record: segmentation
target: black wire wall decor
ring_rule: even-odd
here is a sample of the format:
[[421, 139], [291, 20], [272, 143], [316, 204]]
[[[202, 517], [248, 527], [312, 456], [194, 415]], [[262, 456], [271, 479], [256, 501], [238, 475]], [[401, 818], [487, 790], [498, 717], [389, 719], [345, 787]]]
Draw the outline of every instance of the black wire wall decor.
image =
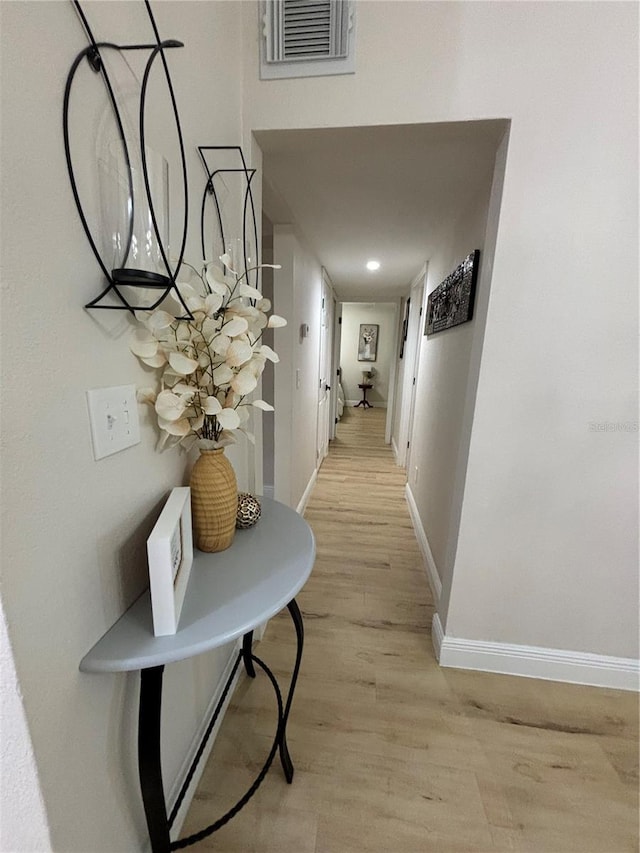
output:
[[[201, 201], [200, 228], [201, 247], [203, 259], [212, 259], [207, 251], [206, 238], [205, 218], [208, 199], [212, 201], [215, 209], [215, 228], [211, 246], [214, 261], [227, 251], [229, 234], [225, 232], [225, 226], [218, 186], [217, 177], [234, 174], [243, 174], [246, 182], [243, 193], [241, 220], [241, 237], [243, 269], [247, 272], [247, 282], [257, 288], [258, 280], [258, 234], [255, 207], [251, 183], [256, 173], [256, 169], [248, 168], [241, 146], [198, 146], [198, 152], [207, 176], [207, 180]], [[229, 152], [232, 156], [230, 162], [238, 162], [237, 166], [222, 167], [210, 164], [207, 160], [215, 160], [221, 152]], [[247, 255], [251, 237], [253, 239], [254, 257]]]
[[[181, 125], [165, 51], [185, 46], [178, 40], [161, 40], [149, 1], [144, 1], [155, 39], [153, 43], [123, 45], [96, 41], [79, 0], [72, 0], [90, 44], [74, 59], [66, 81], [63, 106], [63, 130], [66, 161], [74, 199], [83, 228], [94, 255], [107, 281], [107, 285], [97, 297], [86, 304], [85, 308], [135, 311], [155, 309], [172, 293], [185, 310], [185, 319], [194, 319], [175, 284], [183, 262], [187, 237], [188, 215], [188, 192], [186, 159]], [[82, 203], [72, 160], [69, 120], [69, 113], [72, 89], [77, 71], [85, 59], [93, 72], [101, 77], [115, 121], [125, 168], [126, 189], [128, 196], [126, 215], [127, 221], [124, 237], [120, 234], [118, 246], [123, 263], [111, 270], [99, 250]], [[173, 270], [169, 261], [168, 246], [162, 235], [152, 192], [146, 142], [146, 101], [151, 70], [158, 56], [162, 61], [165, 80], [171, 102], [180, 151], [184, 200], [184, 214], [179, 254]], [[115, 89], [110, 78], [105, 57], [114, 51], [120, 53], [145, 51], [149, 53], [142, 78], [137, 119], [139, 141], [128, 137]], [[162, 272], [140, 268], [130, 262], [141, 248], [134, 232], [134, 221], [141, 205], [148, 205], [146, 240], [150, 242], [154, 238], [161, 261]], [[144, 186], [144, 198], [136, 197], [134, 192], [133, 145], [141, 149], [135, 153], [139, 160]], [[122, 290], [156, 291], [148, 304], [142, 305], [131, 302]], [[117, 303], [106, 304], [102, 301], [109, 295], [115, 296]]]

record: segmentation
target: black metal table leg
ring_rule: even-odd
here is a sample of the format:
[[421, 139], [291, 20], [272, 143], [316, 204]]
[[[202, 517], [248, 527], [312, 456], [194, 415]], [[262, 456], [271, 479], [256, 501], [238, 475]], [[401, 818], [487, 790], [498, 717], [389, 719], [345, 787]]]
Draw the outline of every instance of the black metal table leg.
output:
[[246, 672], [249, 677], [254, 678], [256, 677], [255, 667], [254, 667], [252, 655], [253, 630], [243, 636], [242, 652], [242, 656]]
[[138, 724], [138, 760], [140, 785], [151, 845], [152, 853], [169, 853], [171, 847], [161, 769], [161, 713], [162, 685], [164, 665], [141, 670], [141, 681]]
[[281, 723], [280, 752], [280, 757], [287, 782], [292, 783], [294, 769], [289, 752], [286, 739], [286, 727], [293, 698], [302, 658], [304, 635], [302, 616], [296, 601], [292, 599], [287, 606], [295, 627], [297, 640], [297, 646], [296, 659]]
[[[296, 657], [286, 701], [284, 702], [277, 682], [272, 672], [252, 651], [253, 631], [244, 635], [241, 650], [218, 703], [169, 819], [167, 815], [161, 768], [161, 712], [163, 665], [141, 670], [141, 681], [138, 728], [138, 755], [140, 784], [152, 853], [168, 853], [191, 845], [210, 835], [227, 823], [251, 798], [263, 780], [278, 750], [287, 782], [292, 783], [294, 771], [286, 740], [286, 728], [301, 664], [304, 635], [302, 615], [294, 598], [287, 606], [296, 630], [297, 646]], [[171, 842], [170, 829], [200, 760], [241, 661], [250, 677], [256, 677], [255, 663], [259, 665], [271, 682], [275, 692], [278, 706], [278, 727], [271, 750], [264, 766], [247, 792], [232, 809], [211, 825], [187, 838]]]

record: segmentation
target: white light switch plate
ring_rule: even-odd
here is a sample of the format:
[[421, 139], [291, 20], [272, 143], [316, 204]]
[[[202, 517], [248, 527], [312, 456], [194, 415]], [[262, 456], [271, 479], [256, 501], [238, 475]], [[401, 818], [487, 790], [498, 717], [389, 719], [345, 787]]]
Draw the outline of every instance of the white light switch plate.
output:
[[95, 459], [98, 460], [127, 448], [140, 442], [140, 435], [136, 392], [134, 384], [86, 391], [87, 396], [94, 454]]

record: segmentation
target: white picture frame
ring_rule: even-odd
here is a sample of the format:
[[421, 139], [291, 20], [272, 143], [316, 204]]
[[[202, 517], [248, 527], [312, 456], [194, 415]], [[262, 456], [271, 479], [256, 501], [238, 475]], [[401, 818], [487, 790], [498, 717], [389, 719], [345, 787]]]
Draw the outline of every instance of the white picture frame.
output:
[[164, 636], [176, 634], [193, 561], [193, 548], [190, 487], [178, 487], [173, 489], [147, 541], [147, 549], [154, 636]]

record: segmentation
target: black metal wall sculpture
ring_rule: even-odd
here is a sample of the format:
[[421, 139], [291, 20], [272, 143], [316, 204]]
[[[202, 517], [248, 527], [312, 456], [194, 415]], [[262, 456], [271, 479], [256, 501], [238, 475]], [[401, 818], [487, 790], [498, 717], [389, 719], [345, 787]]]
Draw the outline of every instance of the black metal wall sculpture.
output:
[[[226, 232], [216, 178], [223, 175], [236, 174], [244, 175], [246, 182], [243, 193], [241, 220], [241, 237], [243, 269], [247, 271], [247, 282], [256, 288], [258, 277], [258, 234], [255, 207], [252, 191], [251, 183], [256, 173], [255, 169], [248, 168], [242, 149], [238, 146], [199, 146], [198, 151], [207, 176], [207, 181], [201, 202], [200, 233], [203, 259], [216, 259], [227, 251], [229, 236]], [[215, 213], [216, 233], [212, 238], [211, 252], [207, 251], [205, 231], [205, 216], [207, 198], [214, 202]], [[231, 154], [230, 163], [237, 161], [237, 166], [220, 167], [217, 163], [212, 163], [222, 151]], [[253, 258], [248, 255], [248, 248], [252, 238], [255, 249]]]
[[463, 262], [436, 288], [432, 291], [428, 298], [425, 334], [429, 335], [455, 326], [466, 322], [472, 319], [479, 263], [480, 250], [476, 250], [467, 256]]
[[[63, 108], [63, 129], [66, 160], [73, 194], [83, 228], [98, 263], [107, 281], [105, 289], [87, 304], [85, 308], [126, 310], [130, 311], [155, 309], [172, 291], [183, 307], [188, 318], [192, 317], [176, 285], [176, 279], [183, 261], [187, 237], [188, 207], [187, 167], [182, 133], [174, 91], [165, 54], [166, 50], [182, 47], [184, 43], [174, 40], [161, 40], [149, 2], [144, 1], [155, 39], [155, 43], [122, 45], [96, 41], [79, 1], [72, 0], [87, 35], [89, 46], [80, 52], [73, 63], [66, 81]], [[107, 263], [99, 250], [81, 200], [72, 159], [69, 120], [71, 93], [76, 73], [85, 58], [93, 72], [100, 75], [106, 91], [116, 125], [120, 148], [118, 153], [123, 166], [122, 172], [116, 172], [113, 177], [116, 190], [125, 201], [124, 211], [119, 212], [124, 218], [124, 226], [111, 236], [121, 261], [115, 266]], [[173, 269], [169, 261], [167, 235], [162, 233], [151, 185], [149, 159], [150, 153], [146, 145], [146, 100], [151, 71], [157, 56], [161, 58], [173, 113], [180, 151], [184, 199], [184, 215], [179, 254]], [[107, 67], [106, 56], [114, 51], [120, 54], [129, 51], [147, 51], [149, 55], [145, 66], [140, 90], [137, 120], [138, 139], [125, 126], [122, 103], [120, 104]], [[145, 304], [137, 304], [126, 297], [129, 292], [142, 294], [147, 291], [152, 294]], [[142, 178], [143, 191], [135, 188], [134, 161]], [[137, 236], [135, 226], [136, 218], [144, 223], [144, 235]], [[155, 264], [144, 263], [145, 252], [147, 259], [154, 253]], [[116, 303], [102, 301], [109, 295], [116, 297]]]

